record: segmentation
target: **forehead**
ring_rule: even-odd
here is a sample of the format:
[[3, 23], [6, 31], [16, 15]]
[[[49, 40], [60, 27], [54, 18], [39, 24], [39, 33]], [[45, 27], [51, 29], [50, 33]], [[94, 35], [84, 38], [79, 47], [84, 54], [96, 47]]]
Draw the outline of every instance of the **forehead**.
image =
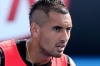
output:
[[53, 11], [49, 12], [49, 14], [50, 22], [48, 22], [52, 25], [56, 25], [69, 26], [71, 27], [72, 25], [72, 21], [69, 13], [65, 14], [58, 13], [56, 12], [51, 12]]

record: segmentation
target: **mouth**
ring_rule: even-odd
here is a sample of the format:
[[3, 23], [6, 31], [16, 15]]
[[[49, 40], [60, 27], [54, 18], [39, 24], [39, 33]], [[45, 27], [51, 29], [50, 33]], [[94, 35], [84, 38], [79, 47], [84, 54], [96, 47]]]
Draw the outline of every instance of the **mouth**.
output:
[[64, 51], [65, 47], [66, 46], [62, 44], [60, 45], [55, 46], [57, 47], [57, 51], [60, 52]]

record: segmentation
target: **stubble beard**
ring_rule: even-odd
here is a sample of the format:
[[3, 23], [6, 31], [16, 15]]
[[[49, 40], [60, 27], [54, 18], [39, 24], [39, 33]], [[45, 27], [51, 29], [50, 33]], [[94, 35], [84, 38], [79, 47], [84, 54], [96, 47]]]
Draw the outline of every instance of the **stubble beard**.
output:
[[60, 52], [62, 53], [55, 51], [57, 52], [53, 52], [54, 50], [51, 51], [47, 50], [45, 49], [47, 48], [42, 48], [41, 46], [41, 51], [45, 56], [50, 57], [54, 57], [58, 58], [62, 56], [63, 52]]

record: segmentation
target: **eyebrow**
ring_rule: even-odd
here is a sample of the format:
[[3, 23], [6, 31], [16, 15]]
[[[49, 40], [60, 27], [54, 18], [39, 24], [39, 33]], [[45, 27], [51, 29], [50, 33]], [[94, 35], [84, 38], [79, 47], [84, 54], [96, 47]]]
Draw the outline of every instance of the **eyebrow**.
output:
[[61, 27], [62, 28], [60, 25], [56, 25], [55, 27]]
[[55, 25], [57, 26], [53, 26], [53, 28], [58, 28], [62, 29], [64, 28], [59, 25]]
[[[74, 26], [70, 24], [67, 24], [66, 28], [71, 28]], [[64, 26], [60, 24], [61, 25], [55, 25], [55, 27], [65, 28]]]

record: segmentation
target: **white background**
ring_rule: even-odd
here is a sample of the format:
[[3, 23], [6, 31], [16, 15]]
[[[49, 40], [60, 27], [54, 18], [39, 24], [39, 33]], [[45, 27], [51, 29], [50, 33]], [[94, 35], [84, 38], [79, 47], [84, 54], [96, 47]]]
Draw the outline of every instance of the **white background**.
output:
[[[14, 0], [0, 0], [0, 41], [11, 39], [19, 39], [24, 38], [30, 36], [29, 20], [29, 14], [28, 16], [29, 12], [29, 8], [30, 8], [28, 0], [19, 0], [18, 8], [17, 9], [14, 20], [13, 21], [9, 21], [8, 18], [8, 17], [10, 13], [11, 8]], [[36, 1], [38, 0], [34, 0]], [[65, 0], [61, 0], [63, 1]]]

